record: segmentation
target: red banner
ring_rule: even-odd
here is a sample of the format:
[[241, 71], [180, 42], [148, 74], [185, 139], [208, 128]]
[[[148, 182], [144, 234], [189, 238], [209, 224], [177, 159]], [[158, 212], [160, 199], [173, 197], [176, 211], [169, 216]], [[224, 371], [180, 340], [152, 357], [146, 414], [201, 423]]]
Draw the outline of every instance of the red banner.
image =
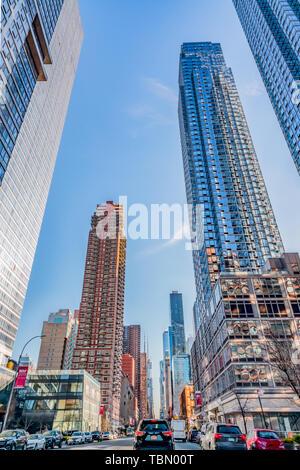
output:
[[15, 385], [16, 390], [17, 389], [21, 389], [25, 387], [25, 384], [28, 372], [28, 367], [22, 366], [20, 366], [18, 370], [18, 373]]
[[202, 406], [202, 401], [201, 392], [195, 392], [195, 396], [196, 406]]
[[99, 411], [99, 415], [102, 416], [104, 415], [104, 405], [100, 405]]

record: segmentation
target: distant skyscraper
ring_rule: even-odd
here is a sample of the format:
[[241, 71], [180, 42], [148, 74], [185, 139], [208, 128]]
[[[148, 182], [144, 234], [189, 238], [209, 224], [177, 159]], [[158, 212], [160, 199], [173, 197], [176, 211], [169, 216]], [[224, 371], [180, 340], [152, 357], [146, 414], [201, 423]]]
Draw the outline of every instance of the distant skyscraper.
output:
[[145, 353], [141, 353], [140, 358], [140, 366], [141, 370], [140, 377], [140, 419], [148, 418], [148, 392], [147, 371], [147, 354]]
[[165, 414], [165, 379], [164, 362], [162, 359], [160, 362], [160, 418], [164, 418]]
[[[193, 251], [193, 256], [198, 305], [200, 318], [204, 313], [214, 286], [221, 272], [236, 270], [258, 272], [268, 257], [279, 257], [283, 250], [281, 239], [247, 124], [231, 69], [226, 65], [220, 44], [202, 43], [183, 43], [180, 59], [180, 92], [179, 115], [187, 197], [188, 202], [194, 209], [192, 225], [198, 236], [198, 246]], [[201, 219], [195, 220], [196, 206], [200, 207]]]
[[54, 169], [82, 43], [83, 34], [77, 0], [32, 1], [28, 0], [10, 1], [4, 0], [0, 11], [1, 17], [0, 86], [0, 364], [5, 364], [12, 352], [22, 310]]
[[191, 380], [190, 358], [189, 354], [179, 353], [173, 356], [172, 369], [173, 391], [173, 415], [179, 417], [180, 415], [180, 397], [185, 386], [190, 384]]
[[[126, 250], [126, 240], [124, 232], [124, 213], [123, 206], [108, 202], [97, 206], [97, 210], [92, 217], [88, 243], [82, 295], [80, 307], [78, 333], [72, 364], [72, 369], [85, 369], [101, 383], [102, 402], [104, 406], [104, 421], [114, 427], [119, 425], [120, 394], [122, 362], [123, 326]], [[107, 236], [99, 238], [100, 232], [99, 226], [104, 229], [108, 228]], [[110, 231], [112, 220], [114, 225], [114, 233]]]
[[149, 418], [153, 419], [155, 414], [154, 411], [153, 390], [153, 386], [152, 369], [152, 362], [150, 356], [148, 356], [147, 361], [147, 383], [149, 410]]
[[263, 80], [293, 158], [298, 171], [300, 173], [300, 67], [300, 53], [299, 49], [300, 43], [299, 35], [300, 25], [300, 5], [299, 0], [233, 0], [240, 20]]
[[64, 359], [63, 369], [67, 370], [71, 369], [74, 350], [76, 344], [76, 340], [78, 331], [79, 310], [75, 310], [74, 315], [74, 316], [71, 321], [71, 329], [66, 345]]
[[170, 313], [171, 321], [172, 343], [172, 355], [185, 352], [185, 339], [184, 320], [183, 309], [182, 294], [175, 291], [170, 294]]
[[123, 343], [123, 354], [129, 354], [134, 358], [135, 362], [135, 386], [134, 390], [135, 396], [137, 403], [138, 409], [139, 411], [141, 403], [140, 398], [140, 382], [141, 368], [140, 361], [141, 355], [140, 357], [141, 351], [141, 325], [130, 325], [128, 326], [124, 326]]
[[66, 346], [72, 330], [73, 322], [71, 309], [63, 309], [55, 313], [50, 313], [48, 320], [43, 323], [42, 335], [44, 335], [41, 341], [40, 349], [37, 367], [37, 370], [59, 370], [63, 369], [66, 355]]
[[127, 354], [123, 354], [122, 359], [122, 369], [124, 373], [129, 379], [130, 386], [131, 386], [134, 391], [135, 385], [135, 361], [133, 357], [131, 355]]

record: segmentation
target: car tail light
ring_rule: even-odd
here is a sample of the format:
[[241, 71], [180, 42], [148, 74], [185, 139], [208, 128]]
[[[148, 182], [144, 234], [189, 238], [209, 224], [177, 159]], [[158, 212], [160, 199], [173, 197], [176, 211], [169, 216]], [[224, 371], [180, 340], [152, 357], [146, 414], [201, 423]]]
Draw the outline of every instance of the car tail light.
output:
[[223, 437], [223, 434], [216, 433], [214, 437], [215, 439], [219, 439]]
[[170, 437], [172, 437], [172, 431], [165, 431], [167, 432], [163, 432], [163, 435]]
[[243, 434], [243, 435], [238, 436], [244, 441], [246, 441], [246, 435]]
[[141, 436], [145, 435], [145, 432], [141, 431], [136, 431], [136, 436]]

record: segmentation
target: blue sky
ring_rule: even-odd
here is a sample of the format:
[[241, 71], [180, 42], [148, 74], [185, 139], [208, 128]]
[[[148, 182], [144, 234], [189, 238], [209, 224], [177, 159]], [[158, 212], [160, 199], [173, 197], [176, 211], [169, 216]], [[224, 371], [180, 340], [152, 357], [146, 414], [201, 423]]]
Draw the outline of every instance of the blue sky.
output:
[[[231, 0], [110, 0], [79, 0], [85, 36], [82, 52], [43, 224], [15, 348], [16, 356], [27, 339], [41, 331], [42, 323], [50, 313], [61, 308], [78, 308], [80, 301], [87, 241], [91, 215], [98, 203], [118, 199], [120, 195], [127, 195], [129, 203], [186, 203], [177, 113], [178, 79], [178, 63], [181, 42], [212, 41], [221, 42], [227, 63], [232, 67], [282, 236], [287, 251], [300, 251], [298, 210], [300, 197], [299, 178], [232, 4]], [[184, 250], [184, 241], [164, 247], [162, 241], [129, 240], [127, 253], [125, 323], [141, 323], [143, 330], [148, 337], [153, 364], [153, 374], [156, 409], [159, 405], [159, 363], [162, 353], [162, 333], [169, 323], [169, 292], [179, 290], [183, 295], [187, 335], [192, 332], [192, 310], [195, 294], [191, 253]], [[28, 353], [37, 361], [39, 345], [38, 340], [28, 348]]]

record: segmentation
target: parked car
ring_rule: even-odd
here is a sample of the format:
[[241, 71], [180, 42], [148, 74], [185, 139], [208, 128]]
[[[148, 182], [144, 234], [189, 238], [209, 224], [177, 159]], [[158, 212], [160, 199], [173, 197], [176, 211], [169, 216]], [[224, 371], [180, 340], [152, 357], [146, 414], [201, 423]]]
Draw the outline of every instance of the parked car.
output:
[[187, 438], [189, 442], [197, 442], [197, 436], [199, 432], [197, 429], [193, 429], [189, 430], [188, 434], [188, 438]]
[[75, 432], [74, 432], [68, 441], [67, 440], [68, 445], [83, 444], [85, 443], [85, 439], [84, 434], [85, 433], [77, 431]]
[[45, 450], [46, 448], [46, 441], [45, 437], [41, 434], [31, 434], [33, 435], [29, 435], [27, 443], [27, 450]]
[[134, 434], [133, 430], [127, 430], [126, 432], [126, 436], [129, 437], [133, 437], [134, 435]]
[[54, 437], [51, 433], [52, 432], [48, 431], [44, 433], [43, 436], [45, 439], [45, 445], [46, 449], [54, 449], [55, 442], [55, 438]]
[[134, 445], [134, 450], [174, 450], [174, 445], [173, 434], [166, 420], [151, 420], [142, 420], [139, 424], [137, 430], [135, 434]]
[[58, 446], [56, 447], [61, 448], [64, 442], [63, 435], [61, 431], [55, 430], [51, 430], [53, 431], [50, 431], [55, 439], [55, 446]]
[[67, 442], [70, 438], [74, 432], [78, 432], [77, 428], [76, 430], [72, 430], [66, 431], [63, 432], [63, 439], [66, 444]]
[[238, 426], [229, 424], [214, 423], [210, 423], [205, 434], [201, 440], [201, 445], [203, 450], [247, 450], [246, 441], [246, 436], [243, 434]]
[[286, 450], [283, 442], [280, 438], [277, 433], [271, 430], [261, 429], [255, 429], [247, 433], [246, 439], [247, 450]]
[[84, 433], [84, 438], [85, 442], [90, 443], [94, 442], [93, 441], [92, 434], [89, 432], [84, 432], [83, 435]]
[[[46, 447], [50, 448], [49, 447], [53, 449], [55, 447], [61, 448], [63, 444], [64, 440], [63, 435], [61, 432], [61, 431], [52, 430], [44, 433], [43, 435], [46, 439], [46, 443], [48, 440], [48, 446]], [[52, 442], [50, 438], [50, 437], [52, 437]]]
[[100, 431], [94, 431], [91, 433], [93, 441], [96, 441], [101, 442], [102, 440], [102, 432]]
[[28, 443], [26, 431], [17, 429], [15, 430], [6, 430], [0, 433], [0, 450], [26, 450], [27, 448], [27, 441]]
[[107, 431], [103, 433], [103, 440], [112, 440], [113, 438], [113, 436], [111, 432]]

